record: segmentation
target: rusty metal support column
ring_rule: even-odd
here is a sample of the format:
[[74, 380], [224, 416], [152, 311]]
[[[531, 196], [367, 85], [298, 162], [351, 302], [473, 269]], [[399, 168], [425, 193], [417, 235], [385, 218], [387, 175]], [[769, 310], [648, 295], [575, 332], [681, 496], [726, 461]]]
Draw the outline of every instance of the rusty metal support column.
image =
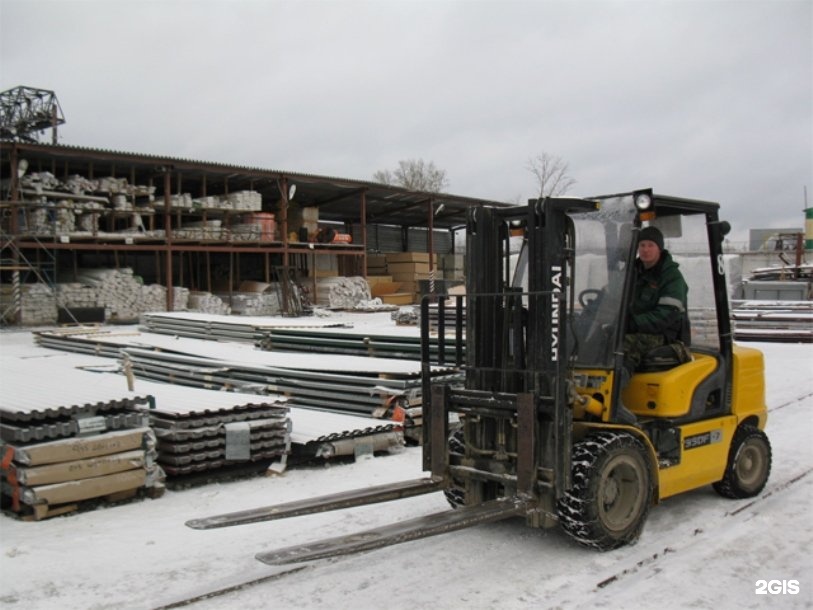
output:
[[165, 209], [164, 213], [165, 233], [165, 270], [166, 292], [166, 307], [167, 311], [173, 311], [173, 305], [174, 297], [173, 293], [172, 254], [172, 229], [171, 214], [170, 210], [171, 206], [171, 176], [169, 170], [165, 170], [164, 177], [164, 199]]
[[289, 301], [288, 290], [289, 266], [288, 212], [289, 202], [289, 187], [287, 178], [283, 175], [278, 183], [281, 197], [280, 202], [280, 222], [282, 233], [283, 252], [282, 271], [283, 277], [276, 277], [279, 284], [282, 297], [281, 310], [283, 315], [288, 314], [288, 305]]
[[366, 280], [367, 276], [367, 222], [367, 213], [366, 190], [361, 193], [360, 211], [361, 229], [361, 239], [364, 250], [361, 260], [362, 262], [362, 275]]

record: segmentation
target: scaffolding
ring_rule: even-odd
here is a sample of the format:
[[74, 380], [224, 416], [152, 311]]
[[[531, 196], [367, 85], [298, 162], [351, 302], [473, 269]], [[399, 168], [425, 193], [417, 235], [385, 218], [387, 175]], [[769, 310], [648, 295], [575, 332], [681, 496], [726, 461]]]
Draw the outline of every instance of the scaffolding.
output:
[[65, 119], [55, 93], [52, 91], [24, 86], [20, 86], [0, 93], [0, 140], [26, 142], [37, 142], [42, 132], [48, 129], [52, 130], [52, 143], [57, 144], [57, 126], [65, 123]]

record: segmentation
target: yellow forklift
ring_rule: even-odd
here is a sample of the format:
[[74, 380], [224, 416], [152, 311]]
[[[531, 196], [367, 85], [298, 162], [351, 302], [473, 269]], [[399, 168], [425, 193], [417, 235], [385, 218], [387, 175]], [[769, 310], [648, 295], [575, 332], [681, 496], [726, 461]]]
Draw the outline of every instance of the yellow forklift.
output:
[[[430, 475], [396, 483], [188, 521], [190, 527], [202, 529], [261, 522], [443, 491], [453, 509], [359, 533], [258, 554], [257, 559], [272, 564], [299, 562], [366, 550], [522, 515], [530, 527], [560, 527], [578, 543], [605, 551], [638, 539], [651, 506], [671, 496], [710, 484], [724, 498], [752, 498], [764, 488], [771, 469], [771, 447], [767, 437], [763, 355], [758, 350], [733, 345], [722, 242], [731, 227], [718, 218], [718, 203], [660, 195], [649, 189], [590, 198], [545, 198], [514, 208], [473, 207], [467, 216], [466, 295], [425, 297], [421, 306], [423, 389], [423, 467]], [[676, 351], [659, 349], [648, 355], [622, 389], [624, 323], [633, 287], [638, 232], [645, 226], [659, 227], [689, 286], [687, 321], [690, 328], [689, 361], [672, 358]], [[461, 382], [433, 384], [431, 371], [438, 366], [458, 366], [465, 376]]]

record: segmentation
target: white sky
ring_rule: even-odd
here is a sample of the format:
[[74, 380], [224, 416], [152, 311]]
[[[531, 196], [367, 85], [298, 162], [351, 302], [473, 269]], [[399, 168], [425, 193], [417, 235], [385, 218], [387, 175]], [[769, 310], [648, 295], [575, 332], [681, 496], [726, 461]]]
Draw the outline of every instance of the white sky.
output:
[[447, 171], [451, 193], [504, 201], [522, 201], [534, 195], [534, 181], [526, 166], [529, 158], [543, 151], [565, 158], [577, 183], [569, 194], [589, 196], [651, 186], [660, 193], [719, 201], [738, 236], [755, 227], [804, 227], [804, 187], [813, 206], [813, 3], [809, 0], [581, 1], [380, 1], [0, 0], [0, 90], [23, 85], [55, 90], [68, 123], [60, 128], [60, 143], [368, 180], [376, 170], [394, 168], [401, 159], [422, 158]]

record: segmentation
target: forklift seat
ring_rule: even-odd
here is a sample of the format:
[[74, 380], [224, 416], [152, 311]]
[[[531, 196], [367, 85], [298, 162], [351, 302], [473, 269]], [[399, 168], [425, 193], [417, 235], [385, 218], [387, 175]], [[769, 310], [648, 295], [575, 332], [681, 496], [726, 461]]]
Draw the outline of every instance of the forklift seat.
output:
[[711, 355], [695, 353], [692, 360], [664, 371], [641, 372], [634, 374], [622, 394], [623, 404], [639, 417], [660, 417], [677, 418], [689, 415], [695, 389], [714, 372], [718, 365], [717, 359]]
[[636, 369], [636, 372], [649, 372], [664, 371], [692, 361], [693, 357], [691, 352], [684, 343], [680, 341], [658, 347], [651, 350], [644, 356]]

